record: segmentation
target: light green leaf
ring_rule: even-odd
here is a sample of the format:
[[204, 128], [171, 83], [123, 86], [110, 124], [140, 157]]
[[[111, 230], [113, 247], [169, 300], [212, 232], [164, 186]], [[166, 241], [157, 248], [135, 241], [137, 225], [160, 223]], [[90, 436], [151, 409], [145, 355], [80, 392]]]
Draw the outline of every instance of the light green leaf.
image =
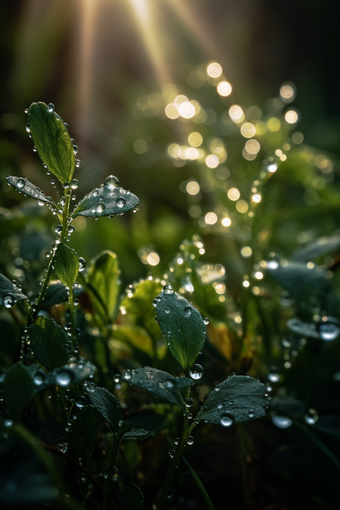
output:
[[33, 325], [30, 326], [29, 331], [29, 335], [31, 343], [36, 359], [45, 366], [48, 370], [52, 370], [66, 364], [66, 363], [70, 357], [72, 349], [72, 342], [62, 328], [53, 321], [46, 318], [47, 317], [40, 316]]
[[33, 184], [26, 178], [14, 176], [7, 176], [6, 179], [8, 183], [20, 192], [37, 200], [45, 203], [55, 210], [58, 209], [56, 205], [51, 197], [45, 195], [42, 190]]
[[0, 274], [0, 305], [9, 308], [14, 305], [18, 301], [28, 299], [26, 295], [22, 293], [21, 288], [18, 284], [14, 283], [5, 277], [4, 275]]
[[156, 318], [172, 354], [186, 371], [190, 368], [201, 351], [205, 342], [206, 336], [206, 328], [201, 314], [184, 298], [173, 291], [171, 286], [166, 286], [162, 293], [156, 299]]
[[177, 405], [185, 411], [186, 407], [185, 403], [180, 391], [181, 389], [189, 387], [194, 382], [188, 378], [176, 378], [163, 371], [149, 367], [141, 367], [143, 368], [134, 369], [130, 371], [126, 371], [123, 375], [123, 380], [124, 380], [147, 391], [155, 397], [164, 402], [172, 403]]
[[63, 184], [71, 181], [75, 167], [75, 159], [74, 148], [67, 127], [61, 118], [55, 113], [53, 108], [42, 102], [32, 103], [28, 111], [28, 125], [33, 141], [42, 160], [48, 168], [58, 179]]
[[98, 411], [109, 424], [114, 432], [115, 431], [120, 428], [121, 424], [119, 422], [123, 421], [123, 416], [122, 411], [118, 402], [114, 394], [113, 394], [104, 388], [96, 387], [94, 384], [90, 384], [87, 389], [89, 398]]
[[132, 428], [132, 429], [124, 433], [123, 438], [123, 440], [143, 440], [148, 438], [152, 436], [153, 434], [152, 432], [144, 429], [138, 429]]
[[34, 392], [34, 385], [31, 371], [22, 363], [18, 362], [10, 367], [6, 372], [3, 384], [3, 391], [5, 407], [12, 417], [16, 419], [19, 419], [23, 411], [28, 404]]
[[101, 315], [105, 316], [106, 322], [114, 319], [117, 308], [119, 292], [119, 286], [118, 282], [120, 272], [118, 266], [117, 255], [107, 249], [99, 254], [91, 261], [86, 279], [91, 300], [96, 311]]
[[139, 198], [129, 191], [114, 185], [109, 185], [106, 180], [105, 184], [102, 184], [99, 188], [92, 191], [83, 198], [72, 213], [72, 217], [74, 218], [78, 216], [93, 217], [99, 217], [119, 215], [136, 208], [139, 203]]
[[70, 248], [64, 243], [59, 243], [54, 260], [54, 269], [55, 273], [63, 285], [68, 288], [72, 289], [76, 281], [78, 275], [79, 269], [79, 260], [78, 256], [74, 250]]
[[201, 407], [195, 418], [196, 422], [204, 421], [206, 422], [228, 426], [234, 423], [240, 423], [259, 418], [265, 415], [265, 410], [267, 406], [267, 402], [264, 396], [266, 392], [265, 386], [256, 379], [248, 376], [235, 376], [230, 377], [217, 386], [214, 389]]

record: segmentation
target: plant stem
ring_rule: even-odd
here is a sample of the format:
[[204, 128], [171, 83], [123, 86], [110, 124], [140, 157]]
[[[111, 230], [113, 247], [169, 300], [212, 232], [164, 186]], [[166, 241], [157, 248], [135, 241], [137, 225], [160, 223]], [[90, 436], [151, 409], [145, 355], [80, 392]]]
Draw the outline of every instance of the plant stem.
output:
[[75, 320], [75, 315], [74, 298], [73, 289], [71, 286], [68, 293], [69, 307], [70, 315], [71, 327], [73, 346], [75, 347], [76, 345]]
[[102, 506], [102, 510], [106, 510], [109, 493], [109, 489], [112, 473], [116, 458], [121, 438], [124, 433], [124, 429], [113, 435], [113, 442], [110, 454], [108, 466], [107, 477], [104, 483], [104, 489]]
[[204, 501], [208, 510], [215, 510], [214, 506], [205, 488], [200, 479], [195, 471], [184, 457], [182, 457], [183, 462], [184, 462], [189, 470], [190, 473]]
[[318, 448], [320, 452], [324, 454], [337, 469], [339, 472], [340, 470], [340, 461], [327, 447], [324, 443], [317, 438], [317, 436], [312, 433], [309, 429], [309, 428], [303, 425], [299, 422], [299, 421], [295, 420], [293, 422], [308, 439]]

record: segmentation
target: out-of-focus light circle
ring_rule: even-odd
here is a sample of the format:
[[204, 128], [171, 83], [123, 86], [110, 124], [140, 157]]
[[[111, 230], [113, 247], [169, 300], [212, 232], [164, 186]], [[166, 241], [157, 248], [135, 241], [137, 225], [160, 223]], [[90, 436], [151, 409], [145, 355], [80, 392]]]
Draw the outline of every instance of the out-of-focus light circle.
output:
[[190, 160], [194, 160], [198, 158], [199, 154], [198, 150], [196, 148], [192, 147], [187, 147], [185, 150], [185, 158]]
[[233, 201], [237, 201], [240, 197], [240, 191], [236, 188], [232, 188], [228, 190], [228, 198]]
[[181, 151], [181, 149], [179, 145], [174, 143], [168, 146], [167, 151], [170, 157], [175, 158], [176, 158], [180, 157]]
[[205, 223], [209, 225], [214, 225], [217, 221], [217, 215], [213, 212], [208, 212], [205, 216]]
[[256, 127], [256, 134], [260, 136], [264, 134], [268, 131], [267, 124], [265, 122], [259, 121], [261, 122], [257, 122]]
[[195, 218], [199, 218], [200, 217], [202, 212], [200, 207], [197, 205], [192, 205], [189, 209], [189, 213], [191, 217]]
[[200, 190], [200, 186], [197, 181], [189, 181], [186, 186], [186, 190], [188, 194], [193, 195], [194, 195], [198, 194]]
[[260, 202], [262, 198], [261, 195], [257, 194], [256, 194], [252, 196], [252, 201], [256, 203], [259, 203]]
[[171, 103], [166, 106], [165, 111], [166, 116], [170, 119], [176, 119], [179, 117], [179, 113], [177, 105], [173, 103]]
[[231, 221], [229, 217], [224, 217], [226, 218], [223, 218], [221, 222], [224, 227], [229, 227], [231, 225]]
[[207, 67], [207, 74], [212, 78], [218, 78], [222, 73], [222, 68], [220, 64], [216, 62], [211, 62]]
[[285, 83], [281, 86], [280, 91], [280, 95], [283, 102], [288, 103], [294, 100], [295, 94], [295, 86], [294, 88], [293, 84]]
[[255, 276], [255, 278], [259, 280], [263, 278], [263, 273], [259, 271], [257, 271], [254, 276]]
[[152, 252], [148, 254], [147, 259], [147, 263], [152, 266], [156, 266], [160, 262], [160, 258], [158, 254], [156, 252]]
[[203, 139], [202, 135], [198, 132], [193, 132], [189, 134], [188, 139], [189, 144], [194, 147], [198, 147], [202, 144], [203, 140]]
[[249, 123], [246, 123], [242, 125], [241, 130], [241, 134], [246, 138], [251, 138], [255, 135], [256, 131], [255, 127], [253, 124]]
[[241, 249], [241, 255], [245, 258], [249, 258], [252, 254], [252, 249], [248, 246], [246, 246]]
[[276, 172], [278, 167], [276, 163], [271, 163], [267, 165], [266, 168], [270, 173], [274, 173]]
[[296, 123], [298, 120], [298, 115], [296, 111], [294, 110], [288, 110], [285, 115], [285, 119], [287, 123], [292, 124]]
[[262, 114], [261, 110], [258, 106], [254, 105], [255, 106], [250, 106], [247, 110], [247, 117], [252, 121], [257, 121], [261, 119]]
[[244, 117], [244, 113], [242, 109], [239, 105], [232, 105], [229, 109], [229, 114], [231, 119], [236, 122], [242, 121]]
[[192, 118], [195, 114], [196, 113], [194, 105], [188, 101], [181, 103], [178, 108], [179, 112], [179, 113], [183, 118], [188, 119]]
[[217, 156], [213, 154], [211, 154], [207, 156], [205, 160], [206, 165], [210, 168], [216, 168], [219, 164], [219, 160]]
[[148, 146], [147, 142], [143, 139], [138, 139], [134, 141], [133, 147], [134, 151], [138, 154], [143, 154], [147, 151], [148, 147]]
[[281, 123], [279, 119], [275, 117], [272, 117], [267, 120], [267, 126], [270, 131], [274, 132], [279, 131], [280, 127], [281, 127]]
[[250, 286], [250, 282], [248, 280], [244, 280], [243, 282], [243, 286], [247, 288]]
[[230, 95], [232, 91], [232, 87], [230, 83], [226, 81], [222, 81], [218, 84], [217, 89], [217, 91], [220, 96], [225, 97], [226, 97]]
[[238, 212], [243, 213], [247, 212], [248, 208], [249, 207], [247, 202], [244, 200], [239, 200], [236, 204], [236, 208]]
[[246, 141], [245, 147], [248, 153], [251, 154], [256, 154], [259, 152], [260, 148], [260, 144], [257, 140], [253, 139]]
[[255, 159], [256, 159], [257, 154], [250, 154], [246, 149], [245, 147], [242, 151], [242, 154], [245, 159], [249, 161], [251, 161]]
[[188, 97], [182, 94], [179, 95], [178, 94], [174, 100], [174, 103], [178, 106], [180, 106], [182, 103], [187, 102], [189, 101]]
[[295, 132], [292, 136], [292, 142], [297, 145], [302, 143], [304, 139], [304, 135], [300, 132]]

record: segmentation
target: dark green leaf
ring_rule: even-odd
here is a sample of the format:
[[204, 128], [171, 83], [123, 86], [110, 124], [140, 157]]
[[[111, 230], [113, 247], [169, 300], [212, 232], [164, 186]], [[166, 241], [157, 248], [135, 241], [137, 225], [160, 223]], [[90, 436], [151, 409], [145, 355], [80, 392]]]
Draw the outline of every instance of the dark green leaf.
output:
[[265, 415], [265, 410], [267, 402], [264, 396], [266, 392], [265, 386], [257, 380], [248, 376], [237, 376], [235, 375], [227, 379], [217, 386], [211, 393], [202, 406], [195, 418], [196, 422], [203, 421], [226, 426], [231, 424], [228, 419], [233, 423], [240, 423], [259, 418]]
[[87, 389], [89, 398], [98, 411], [109, 424], [114, 431], [120, 428], [119, 422], [123, 421], [123, 416], [122, 411], [118, 402], [115, 396], [105, 388], [96, 387], [95, 385], [90, 385]]
[[153, 435], [150, 431], [143, 429], [132, 429], [126, 432], [125, 432], [123, 436], [123, 440], [143, 440], [148, 438], [152, 436]]
[[88, 457], [88, 453], [94, 442], [101, 428], [104, 423], [104, 419], [94, 406], [88, 405], [79, 413], [77, 420], [74, 420], [72, 428], [67, 438], [69, 445], [68, 453], [78, 458], [80, 454], [84, 458]]
[[293, 256], [293, 260], [304, 262], [308, 262], [313, 260], [319, 256], [325, 254], [338, 250], [339, 250], [340, 246], [340, 235], [335, 235], [327, 237], [322, 237], [314, 241], [303, 248], [295, 252]]
[[118, 303], [119, 289], [119, 272], [117, 255], [107, 249], [99, 254], [91, 261], [86, 279], [88, 286], [88, 290], [92, 300], [93, 305], [96, 311], [100, 316], [104, 315], [106, 322], [114, 319]]
[[20, 362], [18, 362], [8, 369], [6, 373], [3, 385], [3, 390], [5, 406], [7, 410], [14, 419], [19, 419], [22, 412], [29, 402], [34, 393], [34, 386], [32, 374], [28, 368]]
[[184, 298], [173, 291], [171, 286], [168, 287], [156, 299], [156, 317], [171, 352], [186, 372], [194, 362], [202, 349], [206, 338], [206, 328], [201, 314]]
[[340, 437], [340, 417], [338, 416], [331, 416], [333, 415], [326, 416], [326, 415], [320, 417], [312, 427], [316, 429], [333, 436]]
[[126, 371], [123, 375], [123, 379], [134, 385], [146, 390], [154, 396], [162, 401], [173, 403], [186, 410], [186, 406], [180, 391], [182, 389], [190, 386], [193, 382], [190, 378], [175, 378], [163, 371], [149, 367], [141, 367], [143, 368], [134, 369], [130, 371]]
[[102, 184], [99, 188], [92, 191], [83, 198], [72, 213], [72, 217], [74, 218], [78, 216], [93, 217], [99, 217], [119, 215], [136, 208], [139, 203], [139, 198], [129, 191], [119, 187]]
[[313, 323], [307, 323], [300, 320], [296, 318], [294, 318], [287, 321], [287, 325], [290, 330], [300, 335], [306, 336], [312, 338], [320, 338], [320, 336], [317, 330], [316, 329], [316, 325]]
[[285, 415], [289, 416], [300, 415], [304, 413], [307, 406], [301, 401], [291, 396], [277, 395], [273, 397], [269, 404], [269, 408], [276, 411], [280, 415]]
[[42, 190], [33, 184], [26, 178], [14, 176], [7, 176], [6, 179], [8, 183], [20, 192], [37, 200], [49, 204], [54, 210], [58, 209], [56, 205], [51, 197], [45, 195]]
[[9, 308], [12, 306], [18, 301], [28, 299], [27, 296], [22, 293], [21, 288], [16, 284], [15, 284], [4, 276], [5, 275], [0, 274], [0, 305], [7, 307], [5, 308]]
[[33, 325], [30, 326], [29, 331], [29, 335], [31, 343], [36, 359], [46, 367], [50, 371], [63, 365], [69, 360], [72, 349], [72, 342], [62, 328], [54, 322], [45, 317], [40, 316]]
[[143, 494], [140, 489], [135, 483], [126, 488], [121, 498], [121, 507], [120, 505], [121, 510], [144, 510], [144, 498]]
[[76, 281], [78, 275], [79, 269], [79, 260], [78, 256], [74, 250], [70, 248], [64, 243], [59, 243], [54, 260], [54, 270], [57, 276], [61, 282], [64, 286], [72, 289]]
[[63, 184], [71, 181], [75, 167], [75, 157], [73, 145], [67, 128], [62, 119], [49, 106], [42, 102], [32, 103], [28, 111], [28, 119], [30, 132], [32, 136], [33, 141], [42, 160], [48, 168], [58, 179]]
[[[55, 305], [68, 301], [68, 297], [67, 292], [63, 284], [58, 281], [52, 281], [48, 286], [46, 291], [42, 302], [39, 308], [47, 309]], [[74, 299], [80, 295], [84, 292], [84, 287], [76, 283], [73, 287], [73, 293]]]
[[51, 385], [57, 385], [62, 387], [66, 387], [80, 382], [93, 376], [96, 371], [96, 367], [89, 361], [84, 362], [82, 361], [70, 361], [70, 362], [57, 368], [46, 374], [40, 370], [34, 372], [35, 391], [36, 393]]
[[134, 292], [123, 298], [120, 305], [125, 309], [129, 317], [136, 325], [144, 327], [148, 331], [151, 336], [156, 337], [160, 334], [158, 325], [155, 321], [155, 310], [153, 304], [152, 306], [153, 301], [162, 290], [162, 284], [154, 279], [150, 280], [146, 279], [135, 284], [133, 288]]

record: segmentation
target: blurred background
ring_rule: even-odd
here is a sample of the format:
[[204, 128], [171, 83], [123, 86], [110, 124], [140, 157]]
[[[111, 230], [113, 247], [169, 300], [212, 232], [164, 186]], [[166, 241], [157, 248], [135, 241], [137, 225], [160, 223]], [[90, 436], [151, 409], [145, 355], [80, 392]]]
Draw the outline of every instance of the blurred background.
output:
[[[301, 148], [314, 147], [312, 153], [305, 150], [303, 162], [287, 161], [288, 188], [284, 200], [292, 200], [292, 185], [296, 192], [294, 207], [306, 206], [304, 195], [308, 189], [312, 216], [319, 216], [325, 182], [332, 182], [333, 165], [319, 169], [314, 162], [316, 156], [339, 155], [340, 130], [338, 98], [340, 72], [335, 58], [338, 41], [336, 3], [329, 0], [323, 2], [251, 0], [19, 0], [1, 3], [1, 23], [0, 172], [2, 184], [7, 174], [24, 175], [56, 198], [56, 193], [38, 158], [26, 133], [24, 109], [33, 101], [53, 102], [79, 147], [80, 167], [75, 176], [80, 180], [78, 198], [103, 182], [107, 175], [114, 174], [120, 179], [120, 184], [140, 197], [141, 203], [138, 214], [98, 221], [79, 219], [73, 244], [87, 259], [106, 247], [117, 252], [127, 282], [150, 272], [161, 273], [173, 257], [183, 239], [197, 233], [205, 237], [209, 258], [223, 263], [226, 228], [218, 242], [211, 235], [226, 215], [239, 214], [242, 205], [235, 211], [235, 200], [227, 197], [228, 189], [240, 189], [243, 201], [248, 201], [250, 180], [259, 172], [261, 160], [271, 151], [282, 150], [282, 145], [294, 131], [301, 133], [296, 139]], [[254, 158], [244, 158], [241, 151], [245, 141], [239, 131], [245, 117], [231, 118], [228, 110], [235, 104], [241, 107], [263, 141], [260, 153], [253, 153]], [[3, 184], [3, 205], [7, 208], [20, 205], [21, 196]], [[228, 180], [239, 164], [248, 166], [241, 184]], [[292, 123], [286, 123], [284, 110], [294, 100]], [[239, 232], [228, 229], [228, 242], [237, 242]], [[311, 241], [318, 233], [315, 229], [300, 242]], [[205, 163], [209, 154], [217, 155], [217, 162]], [[335, 225], [326, 223], [321, 229], [332, 232]], [[249, 212], [245, 204], [238, 224]], [[287, 81], [286, 99], [279, 92]], [[188, 140], [189, 133], [200, 134], [201, 138]], [[291, 181], [291, 174], [298, 182], [298, 193]], [[285, 231], [286, 213], [279, 217]], [[208, 212], [217, 213], [216, 217], [205, 218]], [[296, 245], [297, 227], [291, 237]], [[296, 165], [305, 167], [297, 176]], [[282, 249], [287, 239], [278, 239]], [[306, 182], [311, 175], [319, 181]], [[10, 263], [3, 254], [2, 264]], [[186, 103], [179, 114], [180, 102]], [[218, 90], [221, 81], [226, 88]], [[46, 214], [38, 209], [37, 216]]]

